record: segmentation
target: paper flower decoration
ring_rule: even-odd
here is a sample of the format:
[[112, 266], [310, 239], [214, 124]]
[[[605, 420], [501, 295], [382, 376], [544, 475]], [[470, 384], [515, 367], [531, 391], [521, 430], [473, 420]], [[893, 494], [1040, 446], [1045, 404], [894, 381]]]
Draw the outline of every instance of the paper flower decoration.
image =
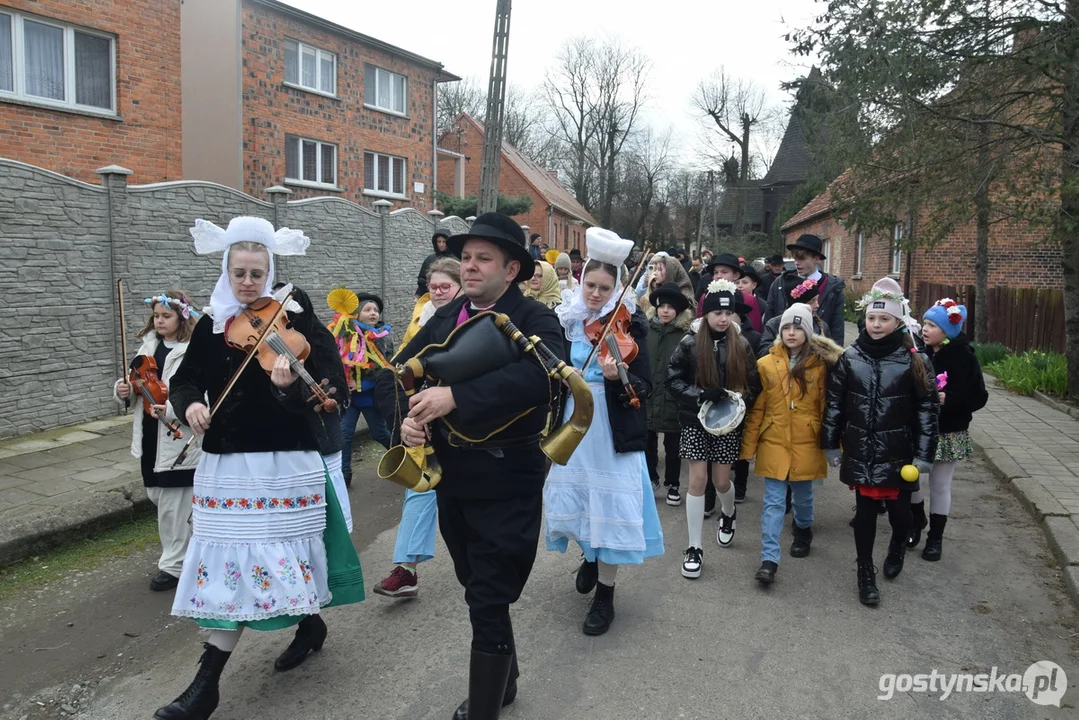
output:
[[807, 279], [795, 287], [791, 292], [791, 297], [796, 300], [798, 299], [807, 292], [814, 289], [817, 285], [817, 281], [813, 279]]
[[344, 315], [351, 315], [359, 308], [359, 301], [357, 295], [352, 291], [346, 288], [336, 288], [329, 293], [327, 297], [327, 304], [336, 313]]
[[724, 279], [717, 280], [713, 280], [707, 287], [707, 293], [712, 294], [722, 292], [728, 292], [733, 293], [737, 290], [737, 286], [731, 281]]
[[961, 324], [963, 321], [962, 314], [957, 303], [953, 300], [949, 298], [945, 298], [936, 302], [935, 305], [944, 307], [947, 312], [948, 322], [951, 324]]

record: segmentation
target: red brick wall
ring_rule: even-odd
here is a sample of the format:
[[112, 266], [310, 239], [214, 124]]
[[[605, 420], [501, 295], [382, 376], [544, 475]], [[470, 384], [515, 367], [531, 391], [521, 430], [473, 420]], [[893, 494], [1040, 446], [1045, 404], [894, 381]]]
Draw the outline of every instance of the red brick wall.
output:
[[116, 35], [116, 108], [121, 119], [109, 119], [0, 101], [0, 156], [21, 161], [90, 182], [98, 182], [94, 169], [116, 163], [134, 171], [131, 182], [144, 183], [181, 179], [182, 173], [180, 59], [180, 0], [4, 0], [3, 7]]
[[[332, 194], [367, 206], [379, 198], [363, 196], [365, 150], [407, 158], [405, 193], [411, 200], [391, 199], [396, 208], [413, 207], [423, 212], [433, 208], [432, 84], [436, 75], [434, 69], [415, 65], [376, 48], [365, 46], [354, 40], [316, 28], [266, 6], [243, 3], [243, 90], [244, 190], [258, 197], [266, 187], [285, 184], [285, 134], [337, 144], [337, 174], [340, 193], [291, 185], [292, 199]], [[333, 98], [284, 85], [284, 38], [289, 37], [337, 54], [337, 98]], [[364, 108], [364, 63], [370, 63], [407, 77], [408, 118]], [[424, 182], [424, 193], [413, 192], [413, 182]], [[442, 179], [442, 184], [452, 183], [452, 176]]]

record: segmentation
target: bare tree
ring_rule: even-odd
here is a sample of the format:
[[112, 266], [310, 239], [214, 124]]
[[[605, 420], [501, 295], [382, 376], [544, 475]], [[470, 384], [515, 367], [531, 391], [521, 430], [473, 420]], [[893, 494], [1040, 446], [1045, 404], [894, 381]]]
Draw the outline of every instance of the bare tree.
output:
[[614, 230], [641, 242], [655, 240], [654, 222], [660, 203], [665, 204], [665, 188], [671, 167], [670, 154], [671, 133], [669, 129], [659, 134], [649, 126], [638, 133], [625, 153], [615, 212]]
[[486, 90], [473, 78], [466, 78], [457, 82], [439, 84], [437, 110], [438, 115], [437, 120], [439, 136], [452, 128], [460, 113], [465, 112], [482, 122], [486, 106]]
[[557, 143], [547, 129], [547, 109], [538, 93], [524, 90], [518, 86], [510, 85], [507, 93], [503, 132], [503, 139], [540, 166], [548, 166], [557, 155]]
[[589, 163], [588, 149], [594, 138], [597, 128], [594, 119], [594, 91], [592, 82], [596, 60], [592, 42], [583, 36], [567, 40], [559, 50], [554, 67], [548, 69], [543, 85], [544, 98], [551, 111], [552, 134], [564, 146], [566, 161], [564, 169], [577, 201], [586, 208], [591, 208], [592, 175]]

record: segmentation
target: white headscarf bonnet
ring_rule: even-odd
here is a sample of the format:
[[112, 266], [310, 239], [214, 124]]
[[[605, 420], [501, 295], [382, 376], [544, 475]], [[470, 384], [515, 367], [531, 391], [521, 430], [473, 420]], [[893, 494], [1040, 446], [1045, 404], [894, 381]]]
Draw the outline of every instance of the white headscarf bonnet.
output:
[[[301, 231], [284, 228], [275, 231], [272, 224], [263, 218], [245, 216], [232, 218], [226, 230], [204, 219], [197, 219], [194, 226], [189, 231], [194, 239], [196, 253], [202, 255], [218, 252], [223, 252], [220, 276], [214, 289], [207, 310], [214, 320], [214, 333], [223, 333], [226, 321], [238, 314], [246, 305], [237, 300], [232, 291], [228, 273], [228, 250], [234, 243], [251, 242], [266, 246], [269, 256], [269, 268], [262, 297], [272, 297], [271, 289], [274, 283], [274, 255], [304, 255], [311, 242]], [[289, 311], [299, 311], [301, 306], [290, 304]], [[292, 289], [282, 287], [282, 298]]]
[[[632, 240], [623, 239], [611, 230], [595, 227], [586, 229], [586, 251], [585, 268], [591, 259], [617, 267], [615, 288], [611, 298], [598, 313], [590, 311], [584, 301], [583, 294], [583, 273], [581, 282], [574, 290], [564, 290], [562, 294], [563, 302], [555, 310], [571, 342], [584, 339], [583, 322], [610, 314], [622, 292], [622, 279], [623, 265], [635, 246]], [[623, 297], [622, 303], [632, 315], [636, 310], [636, 294], [630, 290]]]

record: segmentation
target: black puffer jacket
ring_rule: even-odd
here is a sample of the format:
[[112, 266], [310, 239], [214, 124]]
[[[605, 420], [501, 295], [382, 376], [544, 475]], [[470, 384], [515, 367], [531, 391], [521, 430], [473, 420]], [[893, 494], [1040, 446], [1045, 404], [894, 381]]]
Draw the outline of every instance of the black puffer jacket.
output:
[[[911, 352], [902, 344], [902, 334], [897, 332], [879, 341], [873, 341], [864, 333], [843, 353], [829, 376], [826, 407], [821, 433], [821, 449], [843, 449], [843, 457], [840, 478], [845, 484], [896, 488], [912, 491], [919, 489], [917, 483], [908, 483], [900, 478], [900, 468], [917, 460], [932, 465], [936, 453], [938, 404], [935, 389], [922, 390], [916, 386], [912, 372]], [[933, 371], [931, 362], [923, 355], [930, 385], [933, 389]]]
[[936, 374], [948, 372], [947, 382], [943, 390], [945, 394], [945, 402], [939, 409], [939, 427], [942, 434], [968, 430], [974, 412], [985, 407], [988, 397], [980, 364], [964, 333], [960, 333], [958, 337], [936, 351], [928, 350]]
[[[697, 416], [699, 407], [698, 397], [703, 389], [697, 384], [696, 332], [710, 332], [704, 321], [697, 321], [676, 348], [670, 362], [665, 383], [667, 393], [678, 402], [679, 410], [678, 416], [681, 427], [700, 426]], [[746, 337], [738, 336], [746, 355], [747, 379], [748, 390], [743, 397], [747, 413], [760, 392], [760, 383], [753, 349]], [[714, 340], [715, 357], [723, 387], [728, 387], [726, 375], [727, 348], [726, 333]]]

